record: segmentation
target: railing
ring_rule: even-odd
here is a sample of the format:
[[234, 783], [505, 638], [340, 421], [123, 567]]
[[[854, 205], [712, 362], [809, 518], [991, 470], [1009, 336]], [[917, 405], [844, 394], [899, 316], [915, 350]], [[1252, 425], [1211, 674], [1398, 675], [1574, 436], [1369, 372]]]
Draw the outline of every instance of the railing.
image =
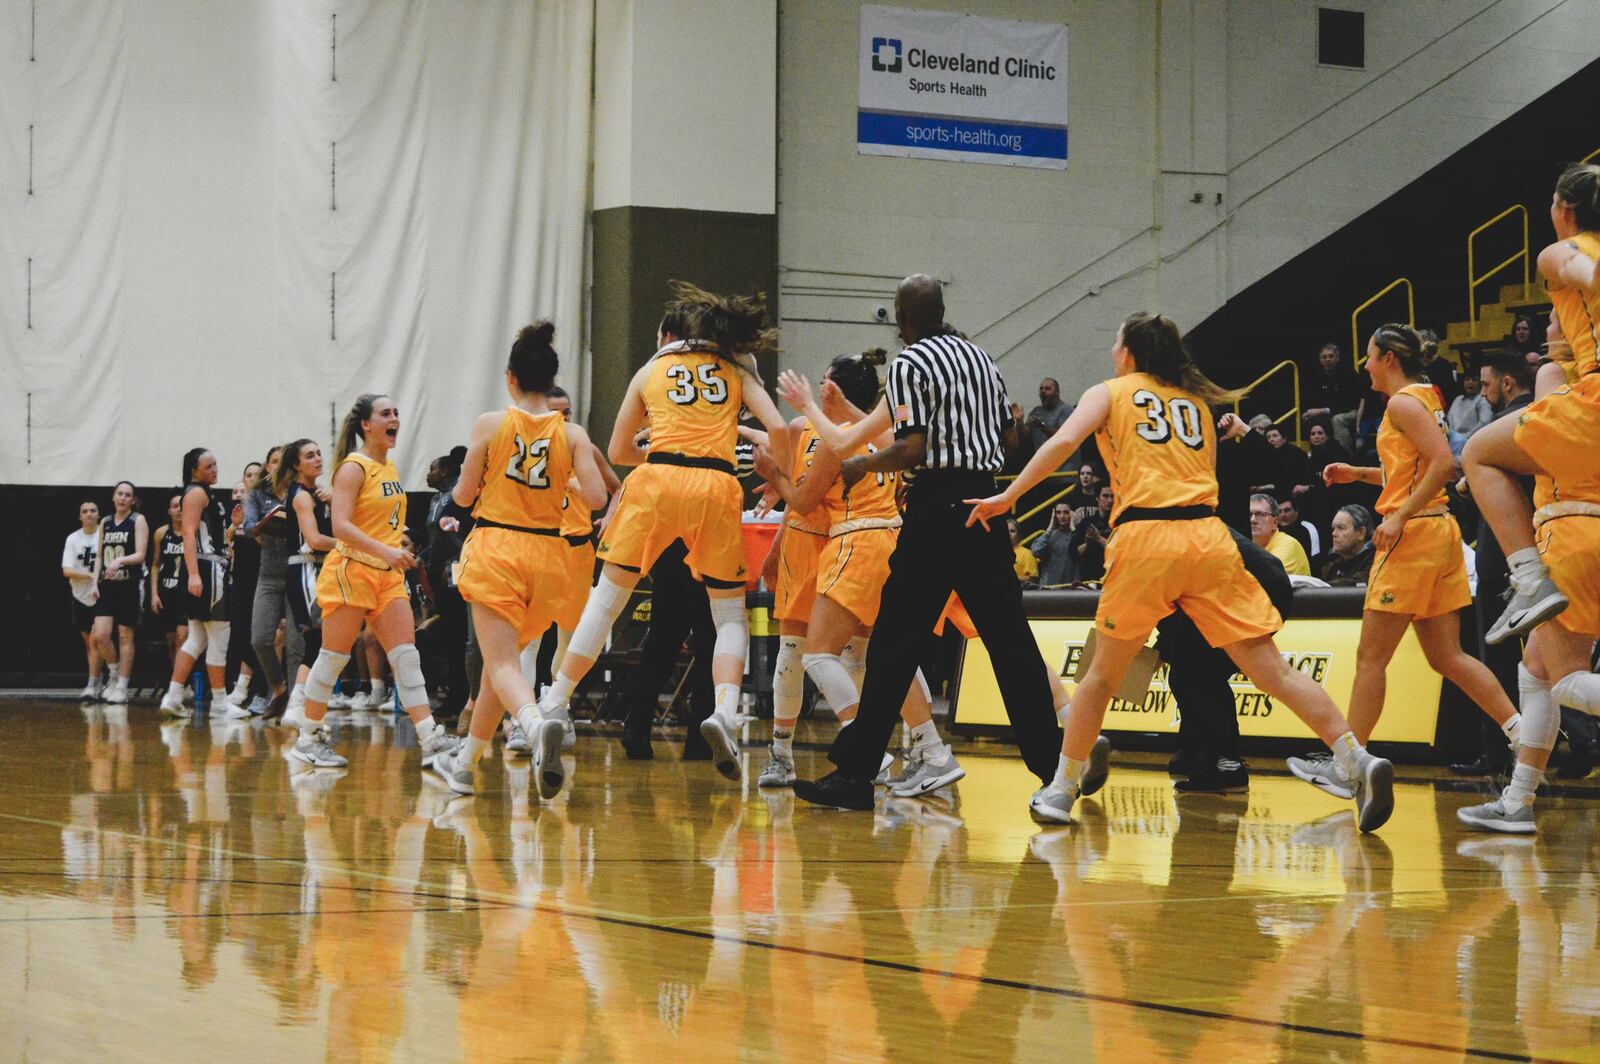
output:
[[[1052, 507], [1059, 501], [1077, 489], [1077, 470], [1061, 470], [1046, 475], [1045, 481], [1041, 481], [1041, 486], [1053, 479], [1065, 479], [1070, 482], [1065, 487], [1049, 495], [1040, 503], [1014, 517], [1020, 527], [1027, 520]], [[1024, 536], [1019, 542], [1025, 545], [1048, 529], [1048, 522], [1045, 527]], [[1015, 474], [1006, 474], [995, 477], [998, 482], [1006, 482], [1016, 479]]]
[[1239, 415], [1242, 402], [1259, 386], [1286, 368], [1291, 374], [1293, 405], [1283, 414], [1273, 419], [1273, 425], [1281, 427], [1285, 421], [1294, 421], [1294, 439], [1297, 446], [1303, 446], [1303, 421], [1300, 415], [1302, 409], [1299, 368], [1297, 363], [1292, 360], [1284, 360], [1273, 367], [1242, 389], [1244, 394], [1233, 405], [1234, 414]]
[[[1478, 319], [1476, 297], [1476, 289], [1484, 282], [1520, 259], [1522, 264], [1523, 299], [1527, 299], [1530, 291], [1529, 218], [1526, 208], [1520, 204], [1514, 204], [1479, 226], [1467, 236], [1467, 246], [1469, 318], [1472, 338], [1476, 338], [1478, 333]], [[1475, 238], [1493, 225], [1514, 214], [1521, 214], [1522, 242], [1520, 248], [1510, 256], [1479, 276], [1475, 269]]]
[[1361, 341], [1358, 325], [1358, 316], [1396, 288], [1403, 285], [1406, 289], [1408, 313], [1407, 324], [1415, 326], [1415, 311], [1414, 288], [1409, 279], [1402, 277], [1396, 279], [1360, 305], [1352, 312], [1351, 319], [1352, 340], [1351, 349], [1355, 368], [1358, 373], [1365, 359], [1365, 346]]
[[1581, 163], [1587, 164], [1600, 158], [1600, 147], [1595, 150], [1581, 160]]

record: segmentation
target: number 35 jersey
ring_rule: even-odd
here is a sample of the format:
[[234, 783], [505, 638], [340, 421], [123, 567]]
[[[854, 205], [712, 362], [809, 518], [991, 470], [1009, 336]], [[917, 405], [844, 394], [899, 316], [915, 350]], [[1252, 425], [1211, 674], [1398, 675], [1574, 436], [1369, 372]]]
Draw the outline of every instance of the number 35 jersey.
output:
[[713, 353], [695, 350], [680, 342], [665, 347], [653, 357], [641, 394], [649, 419], [651, 433], [650, 452], [720, 460], [733, 467], [739, 414], [742, 406], [742, 383], [737, 367]]
[[352, 523], [369, 536], [389, 546], [399, 547], [406, 524], [406, 497], [397, 469], [390, 461], [378, 462], [357, 450], [347, 456], [343, 462], [357, 464], [365, 476], [358, 492], [352, 514]]
[[535, 415], [514, 406], [508, 408], [488, 446], [481, 490], [473, 513], [476, 518], [512, 527], [543, 530], [559, 528], [573, 465], [563, 417], [558, 411]]
[[1128, 507], [1161, 508], [1201, 505], [1215, 507], [1219, 498], [1215, 469], [1216, 436], [1209, 409], [1200, 398], [1143, 373], [1136, 372], [1104, 382], [1110, 396], [1110, 411], [1096, 437], [1115, 495], [1113, 526]]

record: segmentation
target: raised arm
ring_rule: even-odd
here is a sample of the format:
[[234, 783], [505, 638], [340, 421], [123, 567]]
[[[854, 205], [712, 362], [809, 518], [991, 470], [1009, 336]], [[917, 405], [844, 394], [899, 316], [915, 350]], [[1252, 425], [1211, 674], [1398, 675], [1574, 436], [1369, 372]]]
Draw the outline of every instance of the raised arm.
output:
[[840, 427], [827, 418], [814, 398], [809, 384], [803, 376], [787, 370], [779, 375], [779, 395], [787, 402], [805, 415], [820, 438], [839, 455], [850, 455], [892, 427], [892, 421], [886, 399], [881, 399], [869, 414], [849, 427]]

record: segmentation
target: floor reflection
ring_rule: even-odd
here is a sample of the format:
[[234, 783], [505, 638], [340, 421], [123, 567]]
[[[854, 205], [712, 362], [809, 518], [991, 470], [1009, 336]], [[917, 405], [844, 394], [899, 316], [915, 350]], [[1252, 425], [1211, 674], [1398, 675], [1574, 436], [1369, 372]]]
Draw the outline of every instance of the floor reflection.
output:
[[965, 1059], [1266, 1060], [1481, 1056], [1595, 1059], [1600, 1038], [1600, 924], [1592, 843], [1599, 805], [1580, 791], [1543, 803], [1538, 839], [1466, 837], [1453, 811], [1477, 797], [1444, 789], [1418, 770], [1401, 774], [1395, 819], [1379, 836], [1360, 836], [1347, 808], [1291, 778], [1257, 772], [1249, 796], [1176, 795], [1164, 773], [1120, 764], [1075, 827], [1040, 831], [1025, 818], [1032, 779], [1017, 760], [969, 754], [969, 777], [945, 798], [883, 801], [873, 816], [796, 809], [792, 795], [727, 784], [702, 764], [623, 762], [615, 745], [585, 737], [569, 760], [570, 788], [551, 804], [529, 798], [528, 763], [487, 758], [477, 799], [456, 799], [418, 771], [414, 732], [388, 715], [337, 719], [347, 772], [307, 771], [283, 759], [288, 733], [247, 721], [158, 725], [150, 710], [0, 703], [7, 810], [0, 817], [0, 1019], [19, 1038], [7, 1059], [128, 1058], [204, 1043], [207, 1054], [333, 1059], [892, 1059], [925, 1052]]

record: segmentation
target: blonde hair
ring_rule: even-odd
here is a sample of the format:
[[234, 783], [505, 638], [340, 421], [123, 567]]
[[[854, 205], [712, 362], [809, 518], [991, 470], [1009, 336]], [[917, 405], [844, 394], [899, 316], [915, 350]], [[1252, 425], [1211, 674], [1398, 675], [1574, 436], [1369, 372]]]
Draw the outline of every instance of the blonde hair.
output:
[[358, 397], [341, 424], [335, 441], [333, 468], [337, 468], [358, 446], [356, 441], [365, 439], [361, 430], [361, 423], [371, 417], [376, 400], [385, 397], [385, 393], [364, 393]]

